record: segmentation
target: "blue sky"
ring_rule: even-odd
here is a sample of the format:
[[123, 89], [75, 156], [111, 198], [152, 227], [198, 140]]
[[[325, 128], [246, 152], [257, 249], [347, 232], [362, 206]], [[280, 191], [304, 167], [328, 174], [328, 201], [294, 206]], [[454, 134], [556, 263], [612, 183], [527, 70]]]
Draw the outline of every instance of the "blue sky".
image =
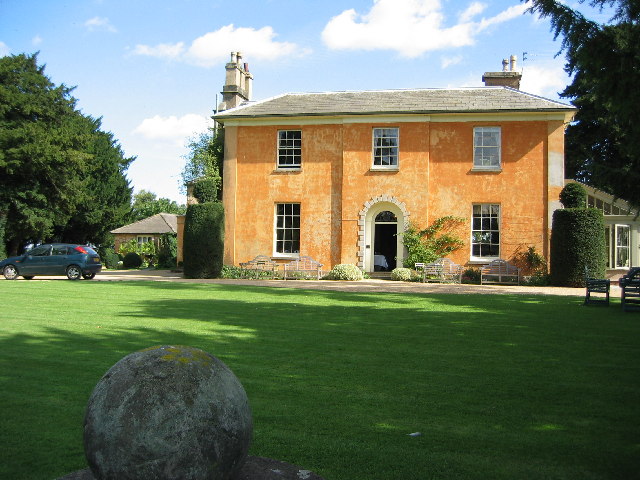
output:
[[[83, 113], [103, 118], [103, 129], [113, 132], [127, 156], [138, 157], [127, 173], [135, 191], [145, 189], [182, 203], [186, 201], [178, 186], [188, 139], [206, 128], [224, 82], [224, 67], [232, 51], [241, 51], [254, 77], [252, 100], [260, 100], [287, 92], [300, 92], [481, 86], [484, 71], [500, 71], [502, 59], [514, 53], [523, 72], [522, 90], [554, 99], [570, 80], [563, 71], [564, 56], [554, 58], [561, 44], [554, 41], [548, 23], [524, 12], [527, 6], [515, 0], [456, 1], [452, 0], [235, 0], [0, 0], [0, 55], [39, 52], [38, 60], [54, 83], [77, 87], [74, 94]], [[606, 21], [604, 13], [595, 17]]]

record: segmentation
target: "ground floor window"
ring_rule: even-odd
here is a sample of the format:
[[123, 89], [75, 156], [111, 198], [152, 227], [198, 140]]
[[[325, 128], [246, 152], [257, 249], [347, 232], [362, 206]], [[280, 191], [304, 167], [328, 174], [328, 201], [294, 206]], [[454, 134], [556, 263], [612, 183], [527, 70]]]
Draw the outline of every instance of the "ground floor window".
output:
[[298, 254], [300, 250], [300, 204], [296, 203], [278, 203], [276, 206], [275, 231], [275, 252], [278, 254]]
[[608, 254], [607, 263], [607, 268], [630, 268], [630, 258], [629, 254], [630, 248], [630, 226], [617, 224], [618, 225], [610, 225], [605, 227], [605, 237]]
[[471, 256], [476, 259], [493, 258], [499, 258], [500, 252], [500, 204], [473, 204], [472, 221], [471, 244]]

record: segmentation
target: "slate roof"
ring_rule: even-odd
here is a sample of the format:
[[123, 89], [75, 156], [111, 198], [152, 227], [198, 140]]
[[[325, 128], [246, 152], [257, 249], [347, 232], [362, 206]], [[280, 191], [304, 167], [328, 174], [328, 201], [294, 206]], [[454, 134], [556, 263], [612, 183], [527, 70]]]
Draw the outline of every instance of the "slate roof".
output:
[[109, 233], [116, 234], [120, 234], [124, 233], [129, 234], [154, 234], [177, 233], [177, 214], [160, 213], [128, 225], [113, 230]]
[[461, 113], [516, 112], [570, 112], [576, 109], [572, 106], [507, 87], [479, 87], [475, 88], [366, 91], [354, 91], [315, 93], [288, 93], [258, 102], [250, 102], [229, 110], [224, 111], [214, 116], [216, 120], [223, 122], [228, 119], [233, 119], [280, 116], [322, 116], [388, 114], [428, 114]]

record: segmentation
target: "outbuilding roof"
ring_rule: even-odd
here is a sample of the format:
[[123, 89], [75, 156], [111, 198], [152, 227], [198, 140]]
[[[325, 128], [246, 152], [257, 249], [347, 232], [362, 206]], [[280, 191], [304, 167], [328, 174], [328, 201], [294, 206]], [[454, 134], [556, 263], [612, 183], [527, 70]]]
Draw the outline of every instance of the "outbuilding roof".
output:
[[160, 213], [128, 225], [113, 230], [109, 233], [116, 234], [120, 234], [124, 233], [129, 234], [154, 234], [177, 233], [177, 214]]
[[573, 106], [506, 87], [478, 87], [474, 88], [355, 91], [315, 93], [288, 93], [261, 101], [246, 103], [238, 107], [224, 111], [213, 117], [222, 123], [229, 119], [234, 119], [281, 116], [328, 116], [390, 114], [420, 114], [512, 112], [543, 112], [568, 113], [577, 110]]

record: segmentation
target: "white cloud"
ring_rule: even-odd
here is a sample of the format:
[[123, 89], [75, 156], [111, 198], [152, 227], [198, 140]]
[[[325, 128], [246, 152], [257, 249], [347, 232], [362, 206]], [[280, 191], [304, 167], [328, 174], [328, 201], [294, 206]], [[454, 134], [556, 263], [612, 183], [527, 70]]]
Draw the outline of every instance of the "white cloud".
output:
[[441, 65], [442, 69], [446, 69], [450, 66], [458, 64], [463, 60], [463, 56], [461, 55], [456, 55], [458, 56], [448, 57], [442, 57], [441, 60]]
[[294, 55], [303, 55], [310, 52], [306, 49], [302, 49], [292, 42], [279, 42], [275, 40], [276, 34], [271, 26], [266, 26], [259, 29], [239, 27], [230, 24], [212, 32], [207, 33], [195, 39], [187, 49], [184, 42], [173, 44], [162, 44], [155, 46], [137, 45], [133, 51], [134, 54], [181, 60], [200, 66], [210, 67], [226, 60], [232, 51], [241, 51], [246, 58], [271, 61], [283, 57]]
[[33, 46], [37, 46], [41, 44], [43, 41], [42, 37], [41, 37], [38, 35], [36, 35], [32, 40], [32, 44]]
[[159, 115], [145, 119], [134, 129], [133, 133], [141, 136], [147, 139], [165, 141], [176, 143], [180, 145], [184, 145], [188, 138], [192, 137], [196, 134], [205, 131], [211, 122], [210, 118], [197, 114], [186, 114], [181, 117], [173, 116], [163, 117]]
[[83, 25], [90, 31], [105, 31], [113, 33], [117, 32], [117, 30], [110, 22], [108, 18], [104, 17], [100, 17], [96, 16], [86, 21]]
[[511, 7], [495, 16], [477, 21], [472, 20], [485, 10], [486, 6], [478, 2], [471, 3], [459, 16], [458, 23], [447, 27], [440, 0], [375, 0], [368, 14], [360, 15], [353, 9], [347, 10], [329, 20], [322, 33], [323, 42], [331, 49], [362, 50], [373, 50], [384, 49], [397, 51], [401, 56], [414, 58], [426, 52], [449, 48], [466, 46], [474, 44], [477, 35], [490, 26], [507, 21], [523, 13], [526, 8], [525, 4]]
[[10, 54], [10, 50], [9, 48], [4, 42], [0, 41], [0, 57], [8, 56]]
[[544, 64], [530, 66], [525, 65], [521, 82], [521, 90], [530, 93], [554, 99], [557, 98], [558, 93], [564, 90], [566, 86], [570, 83], [570, 79], [563, 69], [564, 62], [560, 60], [555, 60], [552, 62], [548, 62]]
[[478, 2], [474, 2], [468, 6], [459, 16], [459, 23], [465, 23], [470, 21], [476, 16], [483, 12], [486, 8], [486, 4]]
[[133, 51], [134, 54], [139, 55], [150, 56], [160, 58], [177, 59], [184, 53], [185, 49], [183, 41], [175, 44], [159, 44], [153, 47], [144, 45], [136, 45]]

